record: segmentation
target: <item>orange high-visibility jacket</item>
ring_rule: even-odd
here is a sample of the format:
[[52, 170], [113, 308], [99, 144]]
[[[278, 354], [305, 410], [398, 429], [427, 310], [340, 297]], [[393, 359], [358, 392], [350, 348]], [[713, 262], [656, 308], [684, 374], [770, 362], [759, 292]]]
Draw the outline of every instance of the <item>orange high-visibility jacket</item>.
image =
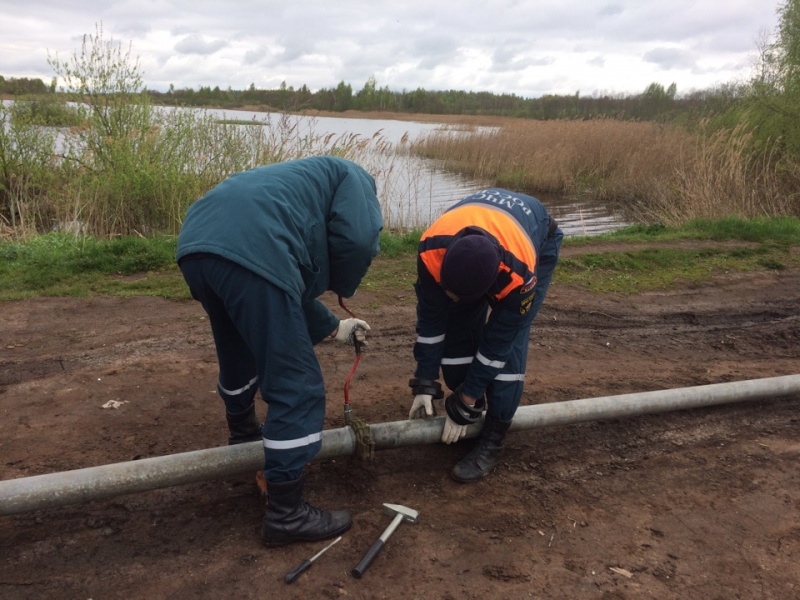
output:
[[538, 198], [494, 188], [471, 195], [450, 208], [423, 233], [419, 244], [417, 292], [417, 342], [414, 347], [414, 355], [417, 362], [416, 377], [437, 380], [444, 350], [448, 308], [453, 305], [441, 286], [441, 268], [445, 253], [450, 244], [466, 233], [478, 230], [497, 243], [501, 260], [496, 281], [484, 299], [492, 306], [492, 319], [500, 326], [492, 327], [492, 322], [485, 328], [478, 352], [485, 363], [473, 364], [469, 384], [473, 395], [482, 391], [496, 375], [510, 352], [510, 346], [519, 328], [529, 327], [533, 316], [529, 314], [535, 291], [539, 253], [545, 242], [555, 231], [555, 224]]

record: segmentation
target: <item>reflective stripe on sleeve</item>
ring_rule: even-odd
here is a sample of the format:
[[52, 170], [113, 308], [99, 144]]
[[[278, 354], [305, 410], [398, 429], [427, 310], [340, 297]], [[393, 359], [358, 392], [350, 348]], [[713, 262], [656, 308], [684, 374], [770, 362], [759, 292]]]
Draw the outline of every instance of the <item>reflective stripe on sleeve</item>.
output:
[[525, 381], [525, 374], [500, 374], [495, 377], [495, 380], [502, 381]]
[[477, 360], [481, 363], [489, 367], [496, 368], [501, 368], [505, 367], [506, 361], [494, 361], [490, 360], [483, 355], [479, 351], [476, 356]]
[[416, 340], [417, 343], [426, 344], [436, 344], [445, 341], [445, 335], [443, 334], [439, 336], [429, 337], [418, 336]]

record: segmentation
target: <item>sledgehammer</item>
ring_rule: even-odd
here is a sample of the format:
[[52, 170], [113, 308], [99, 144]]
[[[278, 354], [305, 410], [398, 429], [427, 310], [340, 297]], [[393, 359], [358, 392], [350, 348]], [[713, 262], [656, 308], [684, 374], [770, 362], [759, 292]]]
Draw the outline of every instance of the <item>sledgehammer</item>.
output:
[[406, 521], [410, 523], [417, 523], [419, 514], [416, 510], [400, 505], [383, 503], [384, 513], [394, 517], [392, 521], [379, 538], [374, 543], [358, 564], [352, 569], [351, 574], [355, 578], [360, 579], [366, 570], [382, 549], [385, 543], [402, 521]]

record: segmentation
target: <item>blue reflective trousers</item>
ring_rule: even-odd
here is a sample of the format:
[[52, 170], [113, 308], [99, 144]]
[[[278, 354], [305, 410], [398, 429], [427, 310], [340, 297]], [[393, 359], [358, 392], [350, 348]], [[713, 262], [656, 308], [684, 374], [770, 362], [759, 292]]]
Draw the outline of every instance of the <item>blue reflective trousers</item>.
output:
[[239, 265], [222, 258], [207, 254], [184, 256], [179, 265], [193, 298], [200, 302], [208, 315], [216, 348], [219, 370], [218, 389], [229, 414], [241, 413], [250, 407], [258, 389], [267, 405], [267, 412], [262, 431], [265, 461], [264, 471], [266, 480], [272, 482], [293, 481], [301, 475], [304, 467], [320, 450], [325, 411], [325, 392], [322, 372], [309, 335], [303, 310], [300, 304], [282, 289]]

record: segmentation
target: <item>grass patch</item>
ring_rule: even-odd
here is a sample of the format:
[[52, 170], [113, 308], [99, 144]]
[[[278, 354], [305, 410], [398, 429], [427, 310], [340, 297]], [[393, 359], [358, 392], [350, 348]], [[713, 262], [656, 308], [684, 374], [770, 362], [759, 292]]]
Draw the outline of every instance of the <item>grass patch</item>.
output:
[[681, 249], [659, 248], [617, 252], [593, 253], [561, 259], [554, 275], [554, 284], [565, 283], [578, 285], [592, 291], [628, 294], [658, 289], [664, 289], [688, 283], [696, 284], [710, 281], [715, 277], [731, 271], [747, 272], [784, 269], [790, 266], [800, 266], [800, 262], [786, 247], [764, 244], [751, 248], [735, 248], [713, 247], [698, 249]]
[[[800, 244], [800, 218], [774, 218], [754, 221], [727, 219], [719, 221], [695, 221], [679, 228], [656, 226], [634, 226], [600, 236], [566, 238], [565, 247], [614, 242], [614, 250], [562, 257], [555, 273], [555, 283], [577, 285], [596, 292], [633, 293], [689, 283], [704, 283], [725, 272], [777, 271], [800, 267], [800, 254], [792, 250]], [[23, 242], [0, 242], [0, 302], [39, 296], [148, 295], [174, 299], [189, 299], [188, 290], [175, 263], [176, 239], [173, 235], [148, 238], [133, 236], [110, 240], [60, 233], [53, 233], [30, 238]], [[375, 294], [376, 302], [388, 304], [414, 302], [413, 284], [416, 278], [416, 250], [421, 232], [395, 233], [386, 231], [381, 233], [381, 251], [363, 281], [361, 289]], [[696, 247], [668, 243], [681, 240], [704, 242]]]
[[359, 289], [376, 294], [376, 304], [382, 305], [391, 304], [403, 304], [416, 301], [413, 289], [413, 285], [416, 280], [416, 256], [413, 252], [390, 258], [379, 256], [370, 268]]
[[717, 220], [695, 219], [680, 227], [666, 227], [660, 224], [642, 225], [633, 225], [600, 235], [565, 238], [565, 244], [577, 246], [593, 244], [604, 241], [627, 242], [663, 242], [679, 240], [718, 241], [735, 241], [795, 245], [800, 244], [800, 217], [777, 217], [757, 219], [745, 219], [733, 217], [728, 217]]
[[730, 217], [716, 221], [702, 220], [691, 221], [685, 228], [697, 235], [705, 235], [714, 240], [738, 240], [756, 242], [769, 242], [784, 245], [791, 245], [800, 244], [800, 219], [793, 217], [781, 217], [747, 220]]
[[[149, 238], [133, 237], [104, 240], [61, 233], [52, 233], [31, 238], [24, 242], [11, 242], [0, 244], [0, 299], [4, 300], [43, 296], [85, 296], [96, 294], [133, 295], [137, 293], [170, 297], [176, 292], [176, 286], [160, 278], [145, 284], [141, 282], [141, 274], [173, 271], [178, 275], [174, 262], [176, 239], [170, 236]], [[136, 281], [125, 279], [138, 274]]]
[[423, 232], [422, 230], [414, 230], [409, 232], [392, 232], [382, 231], [380, 239], [380, 256], [384, 258], [393, 258], [401, 256], [415, 255], [418, 247], [419, 241]]

